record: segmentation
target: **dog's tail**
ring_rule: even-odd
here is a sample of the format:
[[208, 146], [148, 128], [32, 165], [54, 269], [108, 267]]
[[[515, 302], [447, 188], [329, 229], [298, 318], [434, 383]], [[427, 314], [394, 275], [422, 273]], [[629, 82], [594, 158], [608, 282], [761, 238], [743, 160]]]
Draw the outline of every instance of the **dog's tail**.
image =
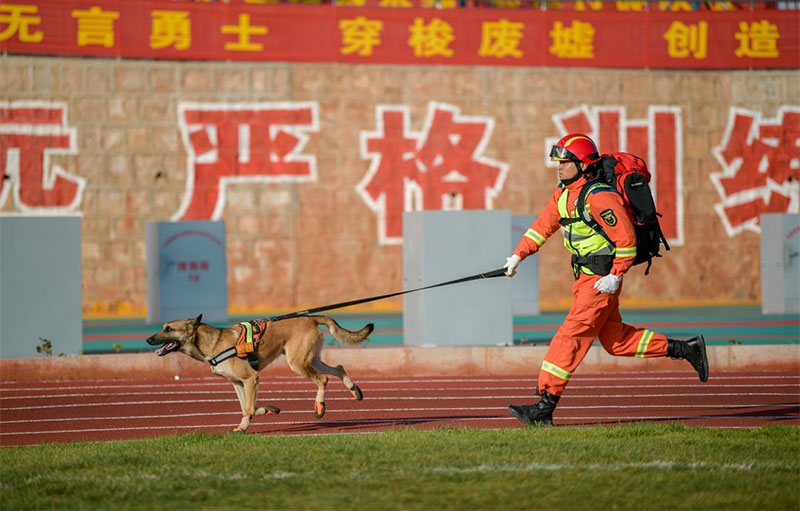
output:
[[374, 328], [374, 324], [370, 323], [358, 331], [352, 331], [342, 327], [333, 319], [327, 316], [311, 316], [318, 324], [322, 324], [326, 326], [334, 338], [339, 342], [345, 344], [356, 344], [365, 341]]

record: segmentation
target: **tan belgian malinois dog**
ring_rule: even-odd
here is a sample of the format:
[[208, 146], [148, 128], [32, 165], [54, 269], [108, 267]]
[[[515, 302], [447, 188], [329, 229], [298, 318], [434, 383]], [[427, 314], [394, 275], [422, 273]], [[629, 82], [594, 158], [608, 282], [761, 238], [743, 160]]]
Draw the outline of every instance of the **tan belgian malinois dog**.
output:
[[314, 412], [316, 418], [321, 418], [325, 412], [325, 392], [330, 374], [339, 377], [357, 400], [362, 400], [362, 392], [349, 376], [341, 365], [334, 368], [325, 364], [320, 358], [324, 336], [318, 325], [325, 325], [338, 343], [355, 344], [365, 341], [374, 328], [372, 322], [356, 332], [343, 328], [332, 318], [325, 316], [305, 316], [266, 322], [266, 328], [255, 352], [257, 356], [257, 369], [253, 368], [247, 359], [232, 355], [217, 364], [216, 359], [221, 353], [234, 349], [245, 327], [239, 324], [224, 328], [202, 324], [202, 314], [193, 319], [176, 320], [163, 325], [160, 331], [146, 340], [149, 345], [162, 345], [155, 351], [160, 357], [177, 350], [195, 359], [212, 364], [212, 372], [229, 380], [233, 385], [240, 403], [243, 417], [239, 425], [231, 431], [246, 432], [254, 415], [268, 415], [280, 413], [277, 407], [267, 405], [256, 408], [256, 402], [260, 371], [281, 354], [285, 354], [288, 365], [297, 374], [311, 379], [318, 387]]

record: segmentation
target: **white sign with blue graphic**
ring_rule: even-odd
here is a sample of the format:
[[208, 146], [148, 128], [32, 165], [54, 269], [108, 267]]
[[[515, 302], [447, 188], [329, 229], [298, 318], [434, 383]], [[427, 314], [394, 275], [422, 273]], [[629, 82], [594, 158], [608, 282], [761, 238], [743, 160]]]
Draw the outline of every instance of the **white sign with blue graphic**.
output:
[[146, 224], [147, 265], [147, 292], [148, 302], [147, 321], [151, 324], [192, 317], [202, 314], [206, 322], [224, 322], [228, 321], [227, 306], [227, 278], [225, 228], [223, 221], [185, 221], [181, 222], [156, 222]]

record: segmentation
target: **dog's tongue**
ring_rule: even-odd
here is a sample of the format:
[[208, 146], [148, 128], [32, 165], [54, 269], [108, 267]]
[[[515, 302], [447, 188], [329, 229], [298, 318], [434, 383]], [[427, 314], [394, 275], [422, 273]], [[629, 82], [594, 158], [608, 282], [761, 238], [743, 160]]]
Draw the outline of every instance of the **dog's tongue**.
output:
[[159, 348], [157, 349], [155, 353], [159, 356], [164, 356], [178, 347], [178, 343], [176, 342], [170, 342], [163, 345]]

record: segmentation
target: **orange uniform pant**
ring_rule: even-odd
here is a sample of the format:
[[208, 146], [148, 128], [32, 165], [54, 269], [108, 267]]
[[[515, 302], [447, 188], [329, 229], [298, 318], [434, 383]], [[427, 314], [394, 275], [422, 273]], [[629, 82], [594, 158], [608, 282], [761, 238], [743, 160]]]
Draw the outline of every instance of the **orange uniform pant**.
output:
[[538, 389], [540, 393], [546, 391], [556, 396], [561, 396], [572, 374], [582, 361], [596, 337], [610, 355], [634, 357], [666, 357], [668, 343], [665, 335], [643, 328], [639, 328], [623, 323], [619, 308], [619, 297], [623, 285], [613, 294], [602, 293], [593, 288], [594, 284], [601, 277], [582, 274], [573, 286], [573, 303], [565, 320], [551, 341], [538, 378]]

